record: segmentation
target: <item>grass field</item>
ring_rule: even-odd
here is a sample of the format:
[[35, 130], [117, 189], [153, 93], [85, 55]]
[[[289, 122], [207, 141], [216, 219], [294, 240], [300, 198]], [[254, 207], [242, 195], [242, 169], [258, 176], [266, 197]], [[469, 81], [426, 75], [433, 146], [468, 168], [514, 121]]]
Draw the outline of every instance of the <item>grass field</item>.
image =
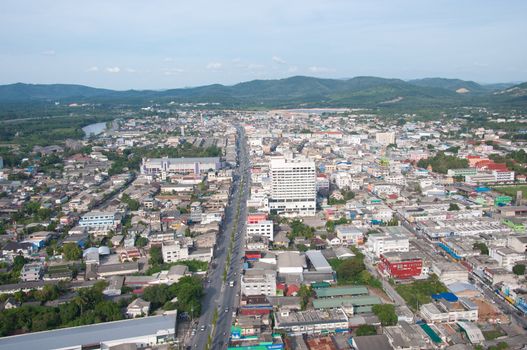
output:
[[527, 185], [518, 185], [516, 186], [512, 186], [494, 187], [493, 189], [496, 191], [509, 196], [513, 197], [513, 199], [515, 198], [517, 191], [521, 190], [523, 194], [523, 198], [527, 198]]

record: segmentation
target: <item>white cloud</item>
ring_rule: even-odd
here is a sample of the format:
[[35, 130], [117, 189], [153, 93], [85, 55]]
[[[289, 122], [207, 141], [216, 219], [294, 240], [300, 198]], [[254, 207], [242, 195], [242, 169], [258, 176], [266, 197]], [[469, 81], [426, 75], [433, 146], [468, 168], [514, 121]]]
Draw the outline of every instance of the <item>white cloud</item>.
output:
[[166, 62], [172, 62], [175, 60], [171, 57], [165, 57], [163, 61]]
[[277, 56], [273, 56], [272, 59], [273, 62], [281, 64], [285, 64], [287, 62], [281, 58]]
[[95, 72], [99, 71], [99, 68], [97, 66], [93, 66], [89, 68], [86, 70], [89, 72]]
[[131, 73], [136, 73], [137, 71], [136, 69], [132, 68], [126, 68], [126, 72]]
[[186, 70], [179, 68], [170, 68], [172, 69], [168, 69], [163, 72], [164, 75], [171, 76], [179, 74], [184, 72]]
[[264, 65], [258, 64], [248, 64], [247, 67], [248, 70], [259, 70], [264, 68]]
[[290, 66], [287, 71], [290, 73], [293, 73], [298, 71], [298, 67], [296, 66]]
[[312, 73], [323, 73], [334, 72], [335, 70], [331, 68], [324, 67], [318, 66], [312, 66], [307, 69]]
[[120, 68], [116, 66], [117, 67], [107, 67], [106, 70], [107, 72], [112, 73], [118, 73], [122, 70]]
[[222, 68], [222, 63], [216, 62], [211, 62], [206, 65], [206, 69], [213, 70], [217, 70]]
[[50, 50], [46, 50], [40, 53], [43, 55], [49, 56], [53, 56], [56, 55], [56, 51], [51, 49]]

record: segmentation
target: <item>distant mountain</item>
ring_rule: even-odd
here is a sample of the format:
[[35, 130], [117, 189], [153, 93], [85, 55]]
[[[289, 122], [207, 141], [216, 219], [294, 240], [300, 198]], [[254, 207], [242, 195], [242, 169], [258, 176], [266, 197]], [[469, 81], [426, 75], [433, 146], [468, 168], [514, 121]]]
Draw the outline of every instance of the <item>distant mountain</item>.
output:
[[0, 85], [0, 101], [7, 101], [11, 102], [33, 100], [55, 100], [77, 98], [87, 98], [101, 96], [112, 92], [112, 90], [94, 88], [82, 85], [64, 84], [34, 84], [14, 83], [16, 84]]
[[445, 89], [459, 93], [483, 93], [488, 91], [485, 87], [475, 82], [471, 81], [466, 81], [458, 79], [434, 78], [426, 78], [422, 79], [419, 79], [407, 81], [411, 84], [422, 87], [433, 87], [438, 88]]
[[[228, 86], [218, 84], [189, 88], [173, 89], [161, 91], [146, 90], [140, 91], [136, 90], [118, 91], [93, 88], [85, 86], [57, 84], [51, 85], [15, 84], [0, 86], [0, 102], [48, 101], [141, 104], [153, 102], [218, 102], [224, 107], [267, 107], [271, 108], [304, 107], [374, 107], [429, 108], [493, 103], [494, 98], [499, 104], [518, 97], [508, 92], [512, 88], [502, 89], [503, 94], [493, 93], [493, 89], [473, 82], [454, 79], [432, 78], [413, 80], [408, 82], [398, 79], [389, 79], [374, 77], [357, 77], [349, 79], [324, 79], [302, 76], [295, 76], [289, 78], [273, 80], [255, 80]], [[519, 103], [525, 102], [520, 98]]]

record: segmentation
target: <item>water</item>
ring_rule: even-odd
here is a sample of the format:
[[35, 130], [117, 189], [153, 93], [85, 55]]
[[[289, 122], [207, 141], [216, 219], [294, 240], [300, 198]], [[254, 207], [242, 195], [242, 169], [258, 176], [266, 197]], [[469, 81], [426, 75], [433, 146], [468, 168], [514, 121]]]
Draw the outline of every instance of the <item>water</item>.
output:
[[96, 123], [88, 125], [82, 128], [86, 136], [85, 137], [87, 138], [91, 136], [89, 135], [97, 135], [103, 132], [106, 128], [106, 123], [104, 122], [99, 122], [101, 123]]

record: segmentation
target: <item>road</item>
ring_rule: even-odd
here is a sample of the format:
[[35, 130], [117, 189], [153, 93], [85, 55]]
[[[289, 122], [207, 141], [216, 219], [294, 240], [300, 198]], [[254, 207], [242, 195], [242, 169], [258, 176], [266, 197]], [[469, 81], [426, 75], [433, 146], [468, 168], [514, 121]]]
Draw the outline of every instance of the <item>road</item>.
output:
[[[211, 282], [205, 284], [205, 295], [202, 301], [202, 314], [199, 319], [196, 335], [190, 339], [193, 349], [206, 349], [209, 336], [212, 332], [212, 344], [211, 349], [222, 349], [227, 347], [232, 319], [232, 312], [236, 310], [239, 303], [240, 275], [242, 268], [242, 263], [244, 240], [246, 209], [246, 202], [249, 194], [250, 168], [244, 131], [241, 127], [237, 127], [238, 133], [237, 149], [238, 153], [238, 166], [235, 171], [230, 200], [225, 211], [225, 217], [214, 254], [215, 268], [210, 267], [206, 279]], [[230, 262], [227, 260], [232, 231], [234, 234], [234, 240]], [[223, 277], [227, 265], [227, 277], [225, 283]], [[217, 310], [217, 321], [213, 324], [215, 310]], [[235, 281], [234, 287], [229, 286], [229, 281]], [[236, 232], [233, 231], [237, 227]]]

